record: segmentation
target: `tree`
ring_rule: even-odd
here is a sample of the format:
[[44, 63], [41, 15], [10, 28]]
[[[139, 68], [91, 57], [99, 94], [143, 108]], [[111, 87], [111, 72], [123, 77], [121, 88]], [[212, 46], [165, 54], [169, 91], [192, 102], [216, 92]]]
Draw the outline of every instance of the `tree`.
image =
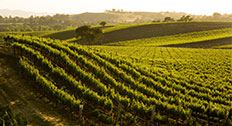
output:
[[223, 16], [219, 13], [215, 12], [214, 14], [213, 12], [213, 19], [216, 20], [221, 20], [219, 19]]
[[107, 22], [103, 21], [99, 24], [102, 25], [103, 27], [107, 24], [105, 23]]
[[113, 7], [112, 12], [116, 12], [116, 8], [115, 10]]
[[89, 27], [91, 26], [83, 25], [85, 26], [78, 27], [75, 31], [77, 34], [76, 38], [83, 42], [86, 42], [88, 44], [92, 44], [97, 40], [101, 39], [103, 35], [103, 33], [100, 29], [94, 28]]
[[169, 17], [165, 17], [163, 22], [175, 21], [174, 18]]
[[220, 13], [216, 12], [214, 14], [213, 12], [213, 17], [220, 17], [222, 15]]
[[193, 19], [190, 15], [184, 16], [186, 15], [182, 16], [179, 20], [176, 21], [187, 21], [185, 22], [189, 21], [192, 21]]

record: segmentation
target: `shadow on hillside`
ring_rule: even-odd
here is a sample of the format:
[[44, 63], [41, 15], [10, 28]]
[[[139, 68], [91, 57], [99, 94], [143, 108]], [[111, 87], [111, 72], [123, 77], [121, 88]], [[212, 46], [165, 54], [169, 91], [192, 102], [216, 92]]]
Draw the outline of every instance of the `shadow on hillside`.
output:
[[215, 46], [219, 46], [232, 44], [232, 37], [226, 37], [228, 38], [223, 38], [219, 39], [209, 40], [200, 42], [196, 42], [183, 44], [176, 44], [170, 45], [160, 46], [163, 47], [175, 47], [190, 48], [211, 48]]
[[225, 23], [219, 22], [191, 22], [187, 23], [177, 23], [157, 24], [153, 24], [140, 26], [134, 27], [129, 28], [125, 29], [118, 30], [106, 33], [104, 33], [104, 37], [102, 42], [100, 43], [108, 43], [121, 41], [125, 41], [139, 39], [155, 37], [160, 36], [165, 36], [170, 35], [187, 33], [194, 32], [204, 31], [218, 29], [227, 28], [231, 28], [232, 23], [226, 22]]

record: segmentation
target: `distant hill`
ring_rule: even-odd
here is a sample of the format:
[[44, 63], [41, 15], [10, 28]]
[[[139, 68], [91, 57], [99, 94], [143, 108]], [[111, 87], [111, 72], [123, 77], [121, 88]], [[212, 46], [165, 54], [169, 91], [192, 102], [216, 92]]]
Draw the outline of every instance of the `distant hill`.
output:
[[165, 17], [170, 17], [176, 20], [180, 19], [183, 16], [189, 15], [192, 19], [193, 17], [193, 21], [232, 21], [232, 14], [224, 14], [224, 15], [215, 12], [214, 14], [209, 16], [203, 15], [194, 15], [182, 12], [119, 12], [105, 11], [107, 12], [97, 13], [88, 13], [90, 12], [80, 14], [72, 15], [70, 15], [70, 18], [72, 21], [82, 25], [85, 24], [94, 25], [98, 24], [102, 21], [106, 21], [108, 24], [131, 23], [131, 24], [136, 23], [146, 23], [157, 22], [161, 22], [163, 21]]
[[155, 20], [164, 21], [162, 20], [166, 17], [172, 17], [176, 19], [178, 19], [182, 16], [184, 15], [188, 15], [187, 13], [177, 12], [113, 12], [95, 13], [91, 13], [87, 12], [87, 13], [78, 14], [74, 15], [70, 15], [71, 20], [79, 24], [88, 24], [95, 25], [101, 22], [102, 21], [106, 21], [106, 22], [111, 24], [124, 23], [149, 23]]
[[17, 17], [15, 16], [20, 17], [27, 18], [33, 15], [34, 16], [43, 16], [48, 15], [52, 15], [54, 14], [44, 12], [44, 13], [31, 12], [19, 10], [12, 10], [4, 9], [0, 9], [0, 16], [7, 17], [12, 16], [13, 17]]
[[[157, 22], [161, 22], [163, 21], [165, 17], [170, 17], [176, 20], [180, 19], [183, 16], [190, 15], [193, 19], [193, 21], [232, 21], [232, 14], [225, 14], [223, 15], [219, 13], [214, 13], [214, 14], [210, 16], [200, 15], [194, 15], [182, 12], [167, 12], [169, 11], [163, 12], [139, 12], [119, 11], [108, 11], [96, 13], [90, 12], [83, 13], [79, 14], [75, 14], [65, 15], [61, 16], [62, 14], [55, 15], [50, 13], [41, 13], [29, 12], [20, 10], [16, 10], [0, 9], [0, 16], [5, 16], [10, 17], [8, 16], [16, 17], [14, 16], [22, 17], [26, 18], [32, 16], [30, 15], [37, 16], [54, 15], [53, 20], [55, 21], [60, 20], [62, 25], [65, 22], [61, 21], [62, 20], [69, 20], [68, 24], [72, 24], [71, 26], [91, 25], [96, 25], [100, 23], [102, 21], [106, 21], [108, 25], [109, 24], [129, 24], [146, 23]], [[15, 22], [18, 23], [24, 23], [22, 22]], [[43, 24], [44, 25], [47, 23]]]

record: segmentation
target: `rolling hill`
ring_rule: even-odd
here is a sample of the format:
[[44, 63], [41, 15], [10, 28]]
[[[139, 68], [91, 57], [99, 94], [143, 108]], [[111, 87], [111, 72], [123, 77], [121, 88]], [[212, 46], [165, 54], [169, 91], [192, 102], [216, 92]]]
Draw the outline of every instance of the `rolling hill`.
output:
[[[165, 41], [164, 45], [171, 44], [175, 43], [177, 39], [177, 44], [196, 42], [213, 39], [219, 39], [225, 37], [231, 37], [231, 30], [226, 28], [231, 28], [232, 23], [230, 22], [175, 22], [171, 22], [169, 23], [153, 23], [145, 24], [123, 25], [109, 25], [103, 28], [104, 36], [100, 42], [95, 44], [119, 45], [133, 45], [138, 46], [136, 45], [157, 46], [161, 46], [164, 44], [159, 44], [161, 40]], [[41, 37], [45, 37], [55, 39], [66, 40], [70, 41], [75, 42], [75, 35], [76, 37], [75, 29], [67, 29], [69, 30], [60, 31], [42, 35]], [[230, 44], [228, 41], [224, 44]], [[224, 33], [220, 32], [224, 30]], [[94, 27], [99, 27], [98, 25]], [[185, 36], [184, 38], [180, 36]], [[166, 42], [166, 41], [170, 41], [171, 42]]]
[[[139, 39], [124, 41], [108, 43], [105, 45], [122, 46], [165, 46], [182, 44], [195, 43], [200, 43], [198, 42], [204, 43], [204, 41], [217, 40], [230, 37], [232, 36], [232, 28], [226, 28], [224, 29], [220, 29], [205, 31], [196, 32], [192, 32], [188, 33], [171, 35], [154, 37], [150, 38]], [[218, 41], [218, 43], [214, 42], [211, 43], [213, 47], [213, 44], [220, 45], [226, 44], [230, 44], [231, 41], [228, 41], [230, 39], [226, 39], [227, 41], [226, 43], [225, 43]]]
[[[129, 47], [99, 46], [81, 46], [81, 45], [57, 41], [49, 39], [41, 39], [37, 37], [31, 37], [15, 35], [5, 36], [5, 40], [12, 43], [12, 55], [19, 57], [18, 61], [24, 77], [31, 81], [32, 85], [54, 102], [67, 108], [78, 118], [83, 118], [90, 123], [96, 123], [102, 125], [118, 124], [117, 120], [122, 120], [123, 125], [147, 125], [153, 123], [158, 123], [162, 125], [186, 125], [207, 124], [211, 125], [222, 124], [230, 124], [232, 114], [231, 101], [232, 94], [231, 79], [231, 50], [220, 50], [184, 49], [176, 48], [139, 46]], [[84, 109], [79, 106], [84, 104]]]
[[206, 31], [209, 30], [227, 28], [231, 28], [232, 23], [230, 22], [224, 22], [226, 23], [220, 22], [193, 22], [185, 23], [181, 22], [183, 23], [165, 23], [155, 24], [143, 25], [141, 26], [128, 28], [110, 32], [104, 34], [103, 43], [107, 43], [120, 41], [133, 40], [138, 39], [155, 37], [160, 36], [165, 36], [170, 35], [187, 33], [192, 32]]
[[211, 47], [216, 48], [214, 47], [218, 48], [216, 47], [221, 48], [219, 47], [224, 48], [231, 48], [230, 46], [228, 47], [225, 46], [230, 45], [232, 44], [232, 37], [222, 37], [224, 38], [214, 39], [203, 41], [190, 43], [178, 44], [168, 45], [165, 47], [177, 47], [192, 48], [213, 48]]
[[[4, 37], [4, 43], [0, 44], [0, 66], [4, 66], [0, 70], [0, 80], [5, 80], [0, 85], [3, 90], [0, 90], [0, 99], [14, 108], [13, 110], [22, 112], [29, 120], [29, 124], [42, 125], [120, 125], [222, 125], [232, 125], [232, 85], [231, 48], [231, 41], [232, 33], [231, 22], [170, 22], [168, 23], [160, 23], [108, 26], [103, 28], [105, 41], [104, 45], [81, 45], [76, 43], [58, 40], [72, 39], [74, 29], [51, 33], [43, 35], [54, 39], [23, 35], [15, 35], [9, 34]], [[34, 93], [39, 95], [30, 95]]]

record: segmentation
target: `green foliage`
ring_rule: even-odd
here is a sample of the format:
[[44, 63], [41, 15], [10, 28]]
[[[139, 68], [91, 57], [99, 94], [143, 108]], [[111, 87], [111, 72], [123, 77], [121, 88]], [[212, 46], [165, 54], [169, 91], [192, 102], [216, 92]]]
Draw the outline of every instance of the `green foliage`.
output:
[[60, 31], [53, 32], [46, 34], [41, 35], [41, 37], [55, 39], [64, 40], [68, 39], [73, 38], [76, 36], [75, 29], [71, 28], [73, 29], [69, 29]]
[[[210, 50], [171, 48], [159, 47], [127, 47], [93, 46], [82, 46], [54, 40], [35, 37], [9, 35], [4, 38], [9, 42], [14, 42], [13, 49], [16, 54], [23, 57], [20, 61], [21, 66], [25, 70], [26, 76], [31, 78], [45, 90], [62, 104], [76, 110], [81, 102], [87, 106], [87, 111], [92, 112], [91, 116], [95, 116], [96, 122], [112, 123], [115, 119], [110, 116], [117, 112], [118, 105], [121, 105], [122, 112], [121, 118], [129, 124], [132, 123], [141, 124], [150, 120], [151, 114], [155, 104], [155, 111], [154, 120], [162, 124], [167, 124], [174, 125], [176, 120], [181, 124], [205, 124], [207, 119], [211, 123], [219, 122], [225, 124], [230, 124], [231, 113], [231, 66], [231, 50]], [[191, 121], [185, 121], [191, 118]], [[199, 120], [195, 120], [196, 116]]]
[[161, 36], [149, 38], [139, 39], [132, 40], [126, 41], [115, 42], [111, 43], [107, 43], [106, 45], [110, 45], [125, 46], [162, 46], [167, 45], [182, 44], [187, 43], [200, 42], [210, 40], [218, 39], [222, 38], [231, 37], [232, 35], [232, 28], [227, 28], [223, 29], [219, 29], [206, 31], [197, 32], [193, 32], [189, 33], [172, 35], [166, 36]]
[[182, 16], [179, 20], [176, 21], [183, 21], [187, 22], [188, 21], [192, 21], [193, 19], [190, 15], [184, 16], [186, 15]]
[[94, 41], [99, 40], [102, 38], [103, 34], [103, 33], [100, 29], [96, 28], [91, 28], [90, 26], [84, 25], [85, 26], [78, 27], [75, 31], [77, 34], [77, 40], [79, 37], [82, 41], [86, 41], [88, 45], [89, 44], [93, 44]]
[[7, 32], [5, 31], [12, 32], [30, 32], [34, 30], [28, 25], [14, 25], [16, 26], [12, 25], [8, 27], [4, 29], [5, 28], [2, 29], [1, 27], [0, 31], [3, 32]]
[[[3, 32], [10, 31], [43, 31], [60, 30], [65, 29], [69, 27], [77, 26], [77, 24], [71, 20], [69, 15], [59, 14], [57, 14], [53, 16], [30, 16], [29, 18], [13, 17], [5, 17], [0, 18], [0, 31], [5, 31]], [[5, 24], [4, 27], [1, 27], [1, 24]]]
[[175, 21], [175, 19], [170, 17], [165, 17], [163, 21], [164, 22], [168, 22]]
[[212, 48], [219, 49], [232, 49], [232, 44], [228, 45], [215, 46]]
[[[128, 38], [133, 39], [145, 38], [149, 38], [157, 36], [164, 36], [178, 34], [193, 32], [210, 30], [223, 28], [230, 27], [232, 23], [224, 22], [194, 22], [190, 21], [192, 22], [160, 22], [141, 24], [124, 24], [112, 25], [108, 25], [102, 28], [100, 27], [103, 33], [104, 33], [104, 37], [102, 39], [102, 43], [106, 43], [118, 41], [128, 40]], [[69, 29], [42, 35], [41, 37], [51, 38], [54, 39], [67, 40], [71, 42], [73, 42], [77, 41], [76, 36], [75, 29], [71, 28], [73, 29]], [[141, 29], [146, 29], [146, 32], [140, 32]], [[93, 26], [90, 28], [97, 28], [100, 26]], [[97, 44], [101, 44], [101, 41], [97, 42], [95, 43]], [[125, 36], [125, 31], [127, 34], [127, 36]]]
[[0, 125], [3, 126], [16, 126], [14, 125], [21, 126], [25, 126], [27, 125], [27, 121], [26, 118], [22, 117], [20, 114], [14, 115], [12, 111], [9, 106], [4, 106], [0, 104]]
[[104, 21], [100, 22], [100, 25], [104, 26], [103, 27], [107, 24], [105, 23], [107, 22]]

